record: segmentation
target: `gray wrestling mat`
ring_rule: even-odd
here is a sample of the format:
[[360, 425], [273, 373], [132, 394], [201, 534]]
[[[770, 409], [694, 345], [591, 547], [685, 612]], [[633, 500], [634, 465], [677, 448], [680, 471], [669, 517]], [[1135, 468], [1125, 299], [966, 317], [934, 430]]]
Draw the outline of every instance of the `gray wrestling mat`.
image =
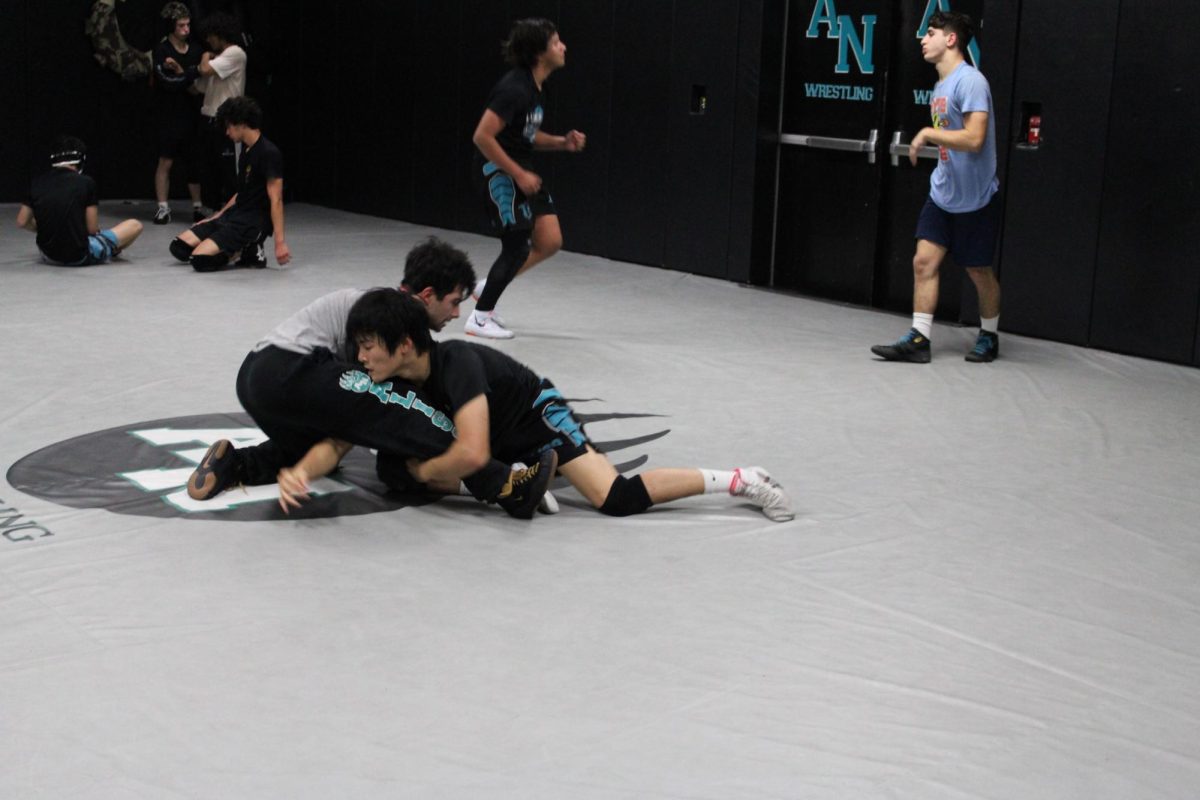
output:
[[[876, 363], [867, 348], [903, 333], [905, 318], [565, 252], [516, 282], [499, 307], [519, 338], [498, 345], [553, 379], [589, 418], [592, 438], [614, 443], [614, 460], [656, 466], [767, 466], [795, 497], [797, 520], [773, 525], [753, 508], [700, 497], [624, 521], [601, 517], [564, 489], [561, 515], [522, 522], [463, 498], [416, 507], [379, 496], [362, 453], [300, 519], [286, 519], [257, 494], [236, 495], [215, 511], [179, 503], [180, 478], [213, 435], [253, 438], [233, 393], [239, 361], [260, 335], [307, 302], [336, 287], [396, 284], [405, 250], [433, 230], [297, 204], [287, 208], [292, 267], [201, 275], [171, 261], [165, 245], [182, 226], [148, 227], [125, 263], [77, 270], [35, 265], [33, 237], [12, 227], [13, 205], [0, 245], [0, 706], [0, 798], [713, 798], [1194, 798], [1200, 785], [1200, 371], [1007, 335], [994, 365], [965, 364], [974, 331], [936, 325], [932, 366]], [[444, 232], [486, 272], [497, 247], [487, 238]], [[153, 213], [147, 204], [102, 206], [103, 220]]]

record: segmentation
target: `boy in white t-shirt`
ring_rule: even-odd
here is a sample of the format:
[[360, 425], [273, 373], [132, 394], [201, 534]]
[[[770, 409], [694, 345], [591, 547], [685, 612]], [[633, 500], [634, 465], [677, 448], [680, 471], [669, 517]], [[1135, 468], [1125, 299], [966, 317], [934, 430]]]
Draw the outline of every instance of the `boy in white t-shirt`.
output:
[[202, 139], [205, 145], [206, 174], [203, 183], [204, 204], [213, 208], [221, 208], [235, 191], [236, 150], [217, 120], [217, 111], [226, 100], [243, 96], [245, 90], [247, 58], [245, 50], [234, 42], [241, 40], [240, 27], [235, 18], [223, 12], [216, 12], [206, 17], [201, 26], [201, 34], [209, 49], [201, 57], [197, 70], [197, 88], [203, 91], [204, 98], [201, 110]]

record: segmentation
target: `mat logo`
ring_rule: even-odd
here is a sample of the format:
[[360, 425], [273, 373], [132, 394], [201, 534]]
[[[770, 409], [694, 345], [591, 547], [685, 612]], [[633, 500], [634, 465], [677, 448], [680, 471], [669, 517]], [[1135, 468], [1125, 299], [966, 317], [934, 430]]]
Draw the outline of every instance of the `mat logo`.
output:
[[[119, 514], [164, 518], [209, 519], [255, 521], [285, 518], [277, 503], [278, 491], [275, 485], [233, 488], [208, 501], [194, 501], [186, 494], [186, 481], [212, 442], [227, 438], [240, 448], [262, 443], [267, 438], [245, 414], [220, 414], [162, 419], [95, 432], [46, 447], [17, 461], [8, 471], [7, 482], [21, 492], [73, 508], [101, 508]], [[356, 515], [385, 511], [425, 502], [421, 499], [388, 492], [375, 475], [374, 458], [365, 450], [354, 448], [334, 476], [314, 482], [312, 499], [290, 517], [303, 519]]]
[[823, 25], [826, 29], [825, 38], [838, 39], [838, 54], [834, 72], [838, 74], [849, 74], [851, 69], [849, 59], [852, 54], [861, 74], [868, 75], [874, 74], [874, 33], [878, 15], [873, 14], [863, 15], [860, 19], [862, 30], [861, 36], [853, 20], [849, 15], [838, 15], [835, 0], [816, 0], [806, 33], [806, 38], [818, 38], [821, 34], [820, 29]]
[[[238, 448], [252, 447], [267, 440], [246, 414], [234, 413], [170, 418], [107, 429], [53, 444], [17, 460], [5, 476], [10, 486], [28, 495], [73, 508], [106, 510], [118, 514], [163, 518], [256, 521], [350, 516], [382, 512], [432, 502], [428, 497], [392, 492], [376, 477], [375, 456], [363, 448], [353, 448], [332, 476], [313, 482], [311, 499], [286, 517], [279, 507], [277, 485], [232, 488], [207, 501], [193, 501], [186, 492], [186, 481], [212, 442], [227, 438]], [[25, 541], [54, 534], [12, 509], [0, 508], [0, 534], [11, 541]], [[670, 432], [666, 429], [627, 439], [595, 441], [596, 446], [611, 454], [661, 438]], [[657, 416], [638, 413], [576, 413], [576, 418], [583, 424]], [[640, 467], [649, 458], [642, 454], [615, 466], [623, 472]], [[583, 405], [595, 400], [569, 400]]]
[[[918, 41], [923, 38], [928, 30], [928, 23], [934, 13], [952, 11], [950, 0], [927, 0], [926, 7], [916, 34]], [[972, 66], [980, 68], [981, 52], [978, 41], [978, 36], [973, 36], [968, 46], [967, 55]], [[928, 103], [928, 98], [922, 100], [919, 96], [916, 101], [920, 106]], [[982, 20], [976, 20], [977, 26]]]
[[[14, 507], [0, 507], [0, 535], [4, 540], [13, 543], [34, 541], [36, 539], [54, 535], [52, 532], [34, 520], [27, 518]], [[6, 506], [5, 502], [0, 498], [0, 506]]]

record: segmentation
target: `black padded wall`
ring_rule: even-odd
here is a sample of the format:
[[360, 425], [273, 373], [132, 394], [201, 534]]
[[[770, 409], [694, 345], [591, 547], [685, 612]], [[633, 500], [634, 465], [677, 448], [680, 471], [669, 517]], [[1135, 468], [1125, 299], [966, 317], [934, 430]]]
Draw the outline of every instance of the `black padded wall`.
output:
[[[23, 200], [28, 191], [34, 165], [31, 156], [35, 149], [31, 147], [28, 121], [30, 96], [26, 88], [28, 81], [28, 63], [24, 57], [5, 61], [5, 77], [0, 83], [0, 107], [6, 110], [0, 116], [0, 162], [5, 166], [0, 172], [0, 199], [10, 202]], [[25, 42], [27, 22], [27, 3], [7, 0], [3, 4], [3, 21], [0, 25], [0, 52], [25, 55]], [[3, 224], [9, 224], [11, 220], [3, 220]]]
[[[1061, 2], [1027, 3], [1022, 6], [1019, 46], [1013, 91], [1014, 109], [1009, 126], [996, 132], [1006, 140], [1009, 161], [1003, 189], [1006, 202], [1001, 275], [1004, 296], [1002, 322], [1005, 330], [1080, 344], [1087, 343], [1100, 221], [1100, 203], [1112, 87], [1112, 60], [1120, 0], [1097, 0], [1073, 24], [1070, 46], [1044, 46], [1060, 32], [1069, 4]], [[1023, 103], [1039, 104], [1042, 120], [1042, 143], [1035, 149], [1020, 143]]]
[[1172, 361], [1195, 363], [1197, 350], [1197, 304], [1200, 297], [1200, 259], [1195, 252], [1200, 229], [1200, 159], [1194, 135], [1200, 123], [1200, 88], [1197, 84], [1194, 45], [1200, 37], [1200, 6], [1160, 0], [1123, 0], [1117, 42], [1106, 166], [1104, 178], [1090, 343], [1108, 349]]
[[568, 48], [568, 66], [553, 78], [551, 102], [557, 132], [578, 129], [588, 136], [588, 145], [582, 154], [554, 157], [554, 198], [560, 215], [570, 223], [564, 233], [564, 246], [572, 251], [603, 255], [607, 253], [607, 215], [610, 202], [608, 187], [612, 135], [613, 81], [613, 61], [617, 48], [613, 40], [614, 8], [612, 3], [563, 2], [558, 21]]
[[621, 43], [613, 58], [611, 130], [609, 161], [607, 236], [610, 258], [661, 266], [665, 259], [665, 243], [670, 197], [667, 186], [670, 153], [669, 140], [670, 67], [672, 3], [667, 0], [614, 0], [613, 41]]
[[670, 156], [668, 182], [670, 203], [664, 262], [667, 266], [713, 277], [726, 277], [732, 185], [733, 135], [736, 112], [737, 37], [739, 13], [738, 0], [708, 0], [704, 3], [675, 8], [673, 27], [668, 113], [669, 117]]

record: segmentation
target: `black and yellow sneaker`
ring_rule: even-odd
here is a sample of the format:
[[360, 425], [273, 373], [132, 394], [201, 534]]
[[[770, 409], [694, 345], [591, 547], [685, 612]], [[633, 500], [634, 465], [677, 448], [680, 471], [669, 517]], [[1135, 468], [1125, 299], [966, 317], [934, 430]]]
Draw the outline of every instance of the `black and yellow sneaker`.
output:
[[917, 363], [929, 363], [931, 359], [931, 353], [930, 340], [914, 328], [901, 339], [890, 345], [876, 345], [871, 347], [871, 352], [875, 355], [889, 361], [899, 361]]
[[241, 461], [231, 441], [222, 439], [211, 445], [187, 481], [187, 493], [193, 500], [208, 500], [228, 487], [242, 482], [240, 475]]
[[519, 519], [532, 519], [546, 493], [557, 466], [557, 453], [553, 450], [546, 450], [539, 458], [538, 462], [530, 466], [513, 470], [509, 482], [497, 497], [496, 502], [510, 515]]
[[984, 363], [994, 361], [999, 355], [999, 341], [998, 334], [981, 330], [972, 350], [965, 355], [965, 361], [976, 363]]

